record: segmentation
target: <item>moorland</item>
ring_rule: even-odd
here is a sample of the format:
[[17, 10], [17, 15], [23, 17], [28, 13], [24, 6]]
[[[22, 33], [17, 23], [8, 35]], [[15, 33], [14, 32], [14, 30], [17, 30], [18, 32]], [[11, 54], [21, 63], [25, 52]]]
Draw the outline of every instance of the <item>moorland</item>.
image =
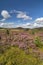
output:
[[16, 29], [12, 28], [8, 29], [9, 28], [0, 28], [0, 65], [43, 65], [43, 28], [27, 29], [26, 27], [25, 29], [23, 28], [18, 27], [20, 28], [14, 28]]

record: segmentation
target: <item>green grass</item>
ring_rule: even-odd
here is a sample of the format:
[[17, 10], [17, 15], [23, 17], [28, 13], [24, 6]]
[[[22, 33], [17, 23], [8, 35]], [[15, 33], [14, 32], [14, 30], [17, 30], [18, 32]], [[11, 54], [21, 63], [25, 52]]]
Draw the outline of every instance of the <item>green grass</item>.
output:
[[[28, 55], [22, 50], [17, 47], [12, 46], [8, 46], [10, 47], [8, 48], [3, 52], [5, 53], [0, 53], [0, 65], [39, 65], [41, 62], [39, 58], [37, 57], [38, 58], [35, 57], [31, 54]], [[4, 47], [3, 46], [3, 48], [4, 48]], [[43, 62], [42, 63], [43, 65]]]
[[34, 43], [35, 43], [37, 47], [42, 47], [43, 46], [43, 42], [41, 41], [39, 37], [36, 37], [34, 41]]

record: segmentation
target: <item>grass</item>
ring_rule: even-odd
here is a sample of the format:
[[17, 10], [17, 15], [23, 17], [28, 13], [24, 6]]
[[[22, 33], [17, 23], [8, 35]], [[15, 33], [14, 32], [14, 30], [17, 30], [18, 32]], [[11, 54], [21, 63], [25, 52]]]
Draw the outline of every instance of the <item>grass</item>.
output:
[[[2, 54], [0, 52], [0, 65], [24, 65], [22, 64], [27, 65], [37, 65], [41, 63], [39, 58], [37, 57], [33, 57], [35, 56], [31, 54], [27, 55], [23, 50], [18, 48], [19, 47], [9, 46], [10, 47], [3, 51], [5, 52]], [[4, 48], [4, 47], [3, 46], [3, 48]]]

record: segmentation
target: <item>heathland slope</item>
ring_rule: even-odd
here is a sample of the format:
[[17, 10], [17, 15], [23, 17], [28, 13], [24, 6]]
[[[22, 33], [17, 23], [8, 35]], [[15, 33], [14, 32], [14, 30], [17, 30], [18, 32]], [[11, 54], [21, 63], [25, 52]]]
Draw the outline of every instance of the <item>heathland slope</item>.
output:
[[0, 29], [0, 65], [24, 65], [22, 64], [27, 65], [43, 65], [43, 28], [33, 29], [25, 29], [21, 28], [17, 28], [15, 29]]

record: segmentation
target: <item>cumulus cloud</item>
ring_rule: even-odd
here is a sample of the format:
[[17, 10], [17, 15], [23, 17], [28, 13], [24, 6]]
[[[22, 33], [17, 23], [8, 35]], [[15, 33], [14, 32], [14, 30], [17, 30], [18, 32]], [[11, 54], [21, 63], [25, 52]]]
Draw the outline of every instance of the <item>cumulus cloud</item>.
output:
[[2, 27], [4, 23], [0, 23], [0, 27]]
[[37, 22], [43, 22], [43, 17], [39, 18], [38, 18], [34, 21]]
[[0, 20], [0, 21], [4, 21], [9, 18], [11, 17], [8, 11], [6, 10], [2, 10], [1, 15], [1, 16], [4, 18]]
[[15, 27], [18, 27], [28, 28], [32, 28], [32, 24], [30, 23], [26, 23], [24, 24], [20, 24]]
[[19, 27], [28, 28], [32, 28], [30, 29], [35, 28], [43, 27], [43, 17], [41, 17], [36, 19], [35, 19], [33, 23], [28, 23], [20, 25], [17, 26]]
[[40, 23], [34, 21], [33, 23], [27, 23], [23, 24], [23, 23], [15, 25], [15, 24], [10, 22], [10, 23], [5, 22], [7, 23], [0, 23], [0, 27], [7, 28], [14, 28], [19, 27], [28, 28], [32, 28], [30, 29], [36, 28], [43, 27], [43, 23], [40, 22]]
[[17, 13], [17, 18], [21, 18], [25, 20], [29, 20], [33, 19], [29, 16], [28, 16], [24, 13], [19, 13], [18, 15]]
[[6, 19], [10, 17], [11, 17], [8, 11], [4, 10], [1, 12], [1, 15], [4, 16], [2, 17]]
[[34, 26], [39, 27], [43, 27], [43, 17], [39, 17], [41, 18], [37, 18], [35, 21]]
[[14, 10], [14, 11], [9, 12], [11, 13], [15, 13], [17, 18], [25, 20], [32, 20], [32, 17], [28, 16], [25, 12], [19, 11]]
[[15, 26], [16, 25], [12, 22], [8, 22], [10, 23], [6, 22], [6, 23], [2, 22], [1, 24], [0, 22], [0, 27], [7, 28], [14, 28]]
[[36, 28], [43, 27], [43, 24], [31, 23], [28, 24], [27, 22], [28, 25], [24, 24], [23, 24], [19, 27], [28, 28], [32, 28], [30, 29]]
[[[43, 27], [43, 17], [42, 17], [35, 19], [34, 22], [30, 22], [23, 24], [24, 23], [20, 24], [15, 25], [14, 23], [9, 23], [5, 22], [7, 23], [2, 23], [0, 22], [0, 27], [9, 28], [21, 27], [26, 28], [32, 28], [30, 29], [34, 28]], [[28, 16], [25, 12], [20, 11], [16, 11], [16, 10], [10, 12], [10, 15], [8, 11], [4, 10], [1, 12], [1, 14], [3, 17], [4, 18], [0, 20], [1, 21], [4, 21], [12, 16], [10, 16], [11, 13], [16, 14], [16, 17], [19, 18], [23, 19], [24, 20], [32, 20], [32, 17]]]

